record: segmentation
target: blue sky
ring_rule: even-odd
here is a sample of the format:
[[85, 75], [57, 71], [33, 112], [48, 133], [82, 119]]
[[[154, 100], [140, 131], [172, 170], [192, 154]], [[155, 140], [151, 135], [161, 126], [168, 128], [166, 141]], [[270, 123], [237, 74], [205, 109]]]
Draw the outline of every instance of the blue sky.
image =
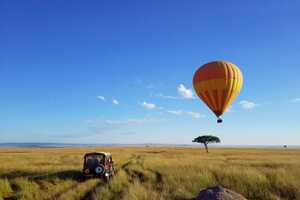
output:
[[[195, 136], [208, 133], [219, 136], [224, 144], [300, 144], [300, 127], [299, 123], [300, 101], [300, 50], [299, 1], [195, 1], [139, 1], [42, 1], [1, 1], [0, 6], [0, 107], [0, 142], [59, 142], [82, 143], [190, 143]], [[192, 76], [198, 67], [212, 60], [229, 60], [240, 67], [244, 75], [244, 88], [229, 112], [224, 114], [224, 124], [216, 124], [215, 117], [200, 100], [195, 97], [192, 87]]]

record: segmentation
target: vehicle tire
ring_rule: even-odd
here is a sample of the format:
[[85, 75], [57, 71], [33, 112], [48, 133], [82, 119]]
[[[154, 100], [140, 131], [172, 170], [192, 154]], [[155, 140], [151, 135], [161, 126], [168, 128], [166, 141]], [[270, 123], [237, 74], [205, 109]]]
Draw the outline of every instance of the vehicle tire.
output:
[[114, 168], [111, 172], [111, 175], [109, 176], [113, 177], [115, 174]]
[[84, 175], [80, 175], [79, 180], [79, 182], [83, 182], [87, 179], [86, 178]]
[[104, 180], [107, 184], [109, 182], [110, 178], [110, 176], [104, 176]]

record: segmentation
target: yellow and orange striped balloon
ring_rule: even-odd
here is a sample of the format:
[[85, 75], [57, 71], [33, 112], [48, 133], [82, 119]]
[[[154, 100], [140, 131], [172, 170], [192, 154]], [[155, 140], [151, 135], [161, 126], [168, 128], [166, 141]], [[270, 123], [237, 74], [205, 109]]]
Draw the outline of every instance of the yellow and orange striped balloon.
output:
[[197, 94], [204, 102], [215, 114], [219, 118], [218, 122], [223, 122], [219, 117], [221, 116], [236, 98], [240, 92], [243, 84], [243, 77], [242, 73], [239, 68], [235, 65], [229, 62], [225, 61], [216, 61], [205, 64], [196, 71], [194, 76], [193, 81], [194, 88]]

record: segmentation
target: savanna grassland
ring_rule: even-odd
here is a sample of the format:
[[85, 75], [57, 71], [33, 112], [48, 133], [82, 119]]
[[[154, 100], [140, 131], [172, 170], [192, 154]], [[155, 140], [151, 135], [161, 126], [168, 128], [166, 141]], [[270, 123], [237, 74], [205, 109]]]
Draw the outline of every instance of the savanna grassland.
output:
[[[295, 200], [300, 199], [300, 150], [226, 149], [211, 149], [208, 155], [203, 149], [193, 148], [154, 148], [150, 147], [140, 148], [119, 148], [16, 148], [0, 149], [0, 199], [26, 199], [31, 200], [38, 199], [42, 200], [61, 199], [71, 200], [78, 199], [116, 200], [120, 199], [129, 200], [184, 200], [193, 199], [203, 188], [216, 185], [221, 185], [236, 191], [253, 200], [269, 200], [286, 199]], [[112, 152], [118, 174], [107, 184], [97, 179], [92, 179], [84, 181], [79, 181], [82, 168], [82, 158], [85, 153], [91, 151], [107, 151]]]

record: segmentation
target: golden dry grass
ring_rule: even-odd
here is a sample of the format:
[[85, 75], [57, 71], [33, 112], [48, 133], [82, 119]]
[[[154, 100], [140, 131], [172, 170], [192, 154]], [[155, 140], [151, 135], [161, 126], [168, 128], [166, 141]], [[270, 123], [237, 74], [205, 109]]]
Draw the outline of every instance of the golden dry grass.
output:
[[[190, 148], [119, 148], [32, 148], [16, 149], [12, 148], [0, 149], [0, 199], [26, 199], [30, 200], [39, 199], [43, 200], [58, 199], [79, 199], [115, 200], [119, 199], [130, 200], [188, 200], [196, 196], [200, 190], [206, 187], [217, 185], [222, 185], [243, 194], [247, 199], [260, 200], [275, 200], [284, 199], [295, 200], [300, 199], [300, 150], [226, 149], [212, 149], [208, 155], [202, 149]], [[85, 153], [92, 151], [108, 151], [112, 153], [118, 173], [108, 184], [96, 179], [80, 182], [79, 178], [82, 166], [82, 158]]]

